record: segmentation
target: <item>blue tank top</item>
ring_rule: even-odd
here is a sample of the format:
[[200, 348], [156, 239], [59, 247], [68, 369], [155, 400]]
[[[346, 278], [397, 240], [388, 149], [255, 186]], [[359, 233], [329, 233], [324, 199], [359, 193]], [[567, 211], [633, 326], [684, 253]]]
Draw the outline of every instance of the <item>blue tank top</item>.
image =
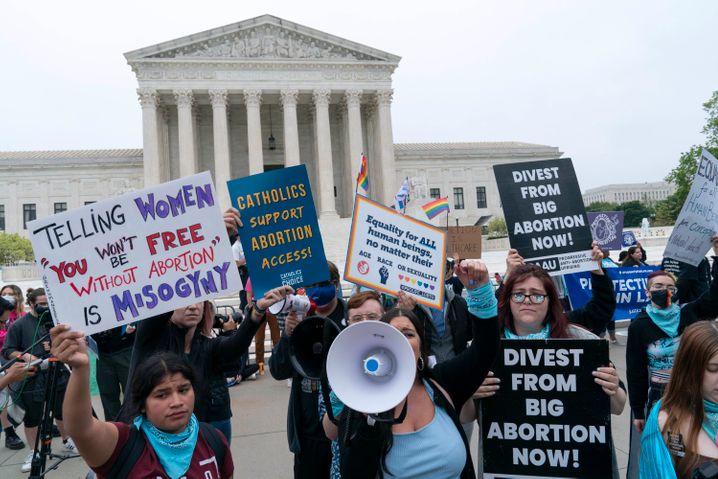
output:
[[[384, 471], [385, 478], [440, 479], [455, 479], [459, 477], [466, 463], [466, 451], [463, 440], [454, 423], [445, 410], [435, 406], [434, 418], [426, 425], [414, 432], [397, 434], [393, 433], [393, 445], [386, 458], [386, 464], [388, 471]], [[424, 380], [424, 385], [433, 403], [435, 394], [433, 389], [428, 382]]]

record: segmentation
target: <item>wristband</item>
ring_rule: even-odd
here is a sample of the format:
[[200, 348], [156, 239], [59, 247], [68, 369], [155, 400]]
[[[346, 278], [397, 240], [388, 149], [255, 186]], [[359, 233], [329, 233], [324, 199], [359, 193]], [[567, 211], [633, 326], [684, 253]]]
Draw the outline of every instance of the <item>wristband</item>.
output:
[[467, 290], [467, 303], [469, 312], [473, 315], [483, 319], [491, 318], [498, 315], [497, 302], [491, 282], [488, 282], [483, 285], [473, 290]]
[[263, 309], [260, 307], [259, 307], [257, 302], [255, 300], [253, 303], [253, 309], [261, 315], [265, 315], [267, 309]]

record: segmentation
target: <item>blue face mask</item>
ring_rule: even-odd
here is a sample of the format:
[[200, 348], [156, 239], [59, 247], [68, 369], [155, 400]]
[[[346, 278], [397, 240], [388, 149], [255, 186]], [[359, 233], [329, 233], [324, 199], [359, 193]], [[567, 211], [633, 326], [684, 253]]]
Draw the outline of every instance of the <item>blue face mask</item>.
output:
[[317, 304], [317, 306], [324, 306], [330, 303], [336, 296], [336, 287], [332, 284], [326, 285], [306, 288], [305, 292], [307, 296]]

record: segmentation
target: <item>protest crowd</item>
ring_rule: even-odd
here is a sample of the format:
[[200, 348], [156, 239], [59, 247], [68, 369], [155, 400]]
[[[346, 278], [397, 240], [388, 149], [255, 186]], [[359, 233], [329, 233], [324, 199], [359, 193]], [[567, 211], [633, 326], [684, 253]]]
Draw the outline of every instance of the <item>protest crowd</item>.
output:
[[[582, 206], [570, 192], [579, 189], [569, 160], [528, 170], [528, 163], [495, 167], [511, 241], [502, 273], [491, 271], [481, 259], [453, 256], [444, 230], [401, 214], [409, 191], [402, 185], [392, 209], [358, 196], [344, 271], [325, 257], [308, 186], [301, 175], [269, 172], [279, 179], [256, 187], [276, 194], [252, 194], [251, 177], [230, 181], [230, 196], [242, 200], [222, 213], [203, 179], [186, 180], [175, 197], [155, 190], [151, 206], [139, 192], [119, 208], [114, 227], [129, 226], [153, 257], [149, 274], [127, 263], [139, 287], [123, 279], [106, 291], [96, 284], [78, 293], [76, 273], [106, 274], [100, 261], [70, 270], [58, 242], [41, 223], [33, 244], [42, 263], [66, 265], [40, 288], [25, 292], [11, 283], [0, 288], [0, 416], [6, 449], [28, 451], [20, 471], [31, 474], [43, 470], [49, 440], [59, 436], [64, 454], [80, 454], [91, 477], [245, 478], [230, 448], [233, 439], [230, 388], [262, 375], [288, 382], [287, 449], [294, 456], [293, 477], [300, 479], [345, 478], [620, 477], [611, 425], [628, 405], [631, 415], [628, 478], [718, 478], [718, 234], [710, 233], [695, 261], [685, 257], [648, 258], [640, 242], [622, 245], [618, 263], [591, 235]], [[625, 344], [627, 376], [621, 377], [609, 354], [617, 342], [616, 321], [630, 320]], [[540, 182], [557, 182], [545, 191], [555, 205], [545, 209], [529, 207]], [[66, 311], [99, 291], [92, 303], [82, 303], [71, 322]], [[94, 411], [90, 388], [95, 381], [102, 409]], [[265, 327], [270, 326], [271, 356], [264, 351]], [[215, 300], [232, 296], [234, 307], [222, 309]], [[304, 205], [302, 215], [274, 214], [297, 206]], [[202, 210], [200, 219], [180, 220], [191, 209]], [[127, 212], [135, 204], [142, 215], [135, 223]], [[350, 295], [343, 294], [342, 281], [355, 284]], [[154, 228], [162, 233], [145, 235], [138, 225]], [[478, 436], [478, 450], [472, 451], [472, 435]], [[37, 250], [44, 238], [51, 249]], [[571, 245], [559, 238], [568, 231]], [[248, 358], [254, 340], [255, 361]]]

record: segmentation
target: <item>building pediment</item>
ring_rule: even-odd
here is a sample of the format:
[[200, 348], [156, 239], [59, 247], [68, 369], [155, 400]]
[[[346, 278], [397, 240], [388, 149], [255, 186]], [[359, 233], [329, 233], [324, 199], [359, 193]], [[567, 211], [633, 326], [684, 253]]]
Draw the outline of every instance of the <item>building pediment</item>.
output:
[[256, 60], [307, 62], [326, 61], [343, 63], [384, 62], [397, 65], [400, 57], [310, 28], [293, 23], [274, 16], [265, 15], [259, 17], [184, 37], [126, 53], [125, 57], [131, 64], [136, 61], [161, 59], [230, 61], [237, 60], [258, 61]]

